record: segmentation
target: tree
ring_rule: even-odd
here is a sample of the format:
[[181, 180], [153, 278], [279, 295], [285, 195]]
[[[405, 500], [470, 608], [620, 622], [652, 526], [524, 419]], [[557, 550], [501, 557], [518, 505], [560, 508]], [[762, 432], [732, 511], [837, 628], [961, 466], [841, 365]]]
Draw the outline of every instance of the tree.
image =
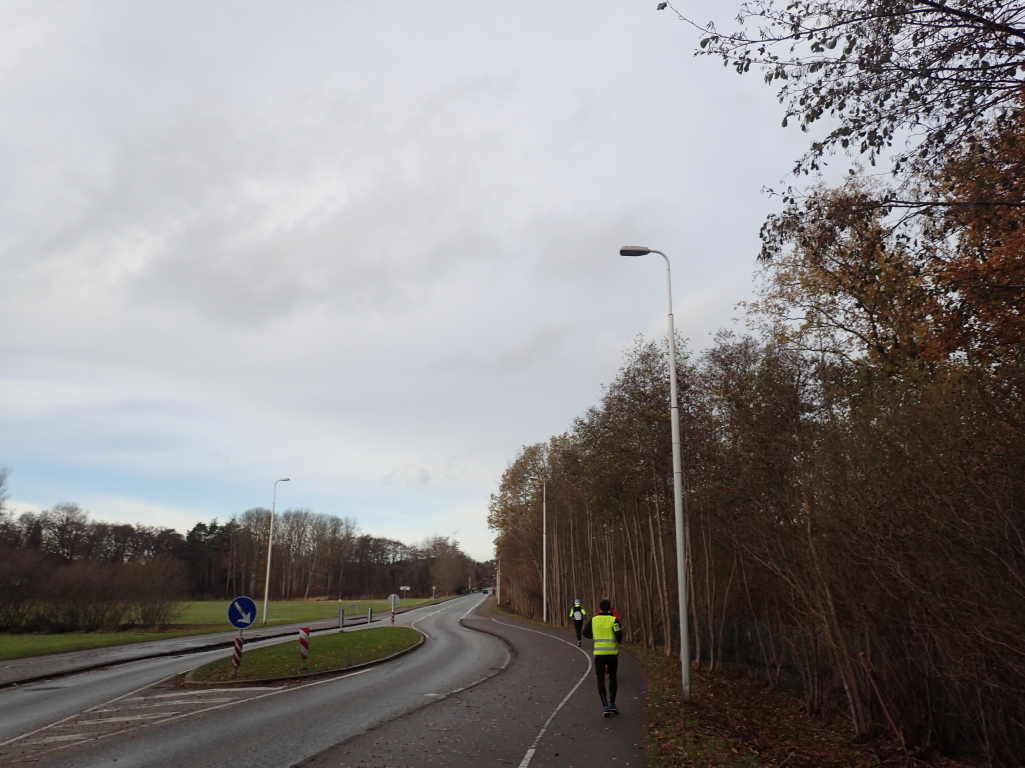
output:
[[818, 188], [804, 200], [792, 202], [783, 213], [770, 216], [762, 231], [764, 280], [760, 301], [750, 307], [771, 321], [770, 333], [781, 334], [804, 350], [841, 355], [847, 359], [864, 358], [870, 363], [898, 369], [910, 360], [943, 359], [952, 351], [942, 342], [943, 295], [937, 288], [936, 276], [927, 274], [932, 264], [923, 253], [913, 248], [909, 235], [886, 224], [887, 208], [873, 204], [875, 190], [855, 178], [839, 189]]
[[779, 83], [778, 98], [787, 111], [783, 124], [795, 117], [804, 131], [822, 119], [835, 124], [823, 140], [815, 141], [796, 169], [807, 172], [815, 169], [835, 150], [852, 150], [873, 162], [905, 135], [914, 141], [893, 156], [893, 171], [936, 169], [963, 144], [976, 142], [980, 123], [991, 119], [998, 129], [1018, 119], [1025, 66], [1025, 2], [1021, 0], [959, 0], [956, 4], [942, 0], [795, 0], [778, 5], [772, 0], [757, 0], [740, 5], [737, 32], [720, 33], [713, 24], [697, 25], [705, 34], [699, 52], [718, 57], [741, 73], [760, 67], [767, 83]]
[[6, 507], [7, 496], [7, 481], [10, 474], [10, 469], [0, 467], [0, 546], [4, 545], [12, 546], [16, 543], [18, 536], [17, 527]]
[[85, 554], [83, 550], [88, 540], [88, 513], [75, 503], [65, 502], [56, 505], [39, 516], [39, 522], [42, 530], [44, 550], [59, 557], [63, 562], [69, 563]]
[[1020, 207], [1025, 201], [1025, 114], [1012, 123], [990, 128], [976, 142], [955, 152], [945, 165], [942, 180], [947, 208], [928, 231], [924, 247], [929, 253], [929, 266], [944, 297], [944, 330], [948, 347], [960, 350], [980, 368], [989, 369], [1005, 383], [1020, 376], [1025, 367], [1025, 234]]
[[0, 518], [1, 520], [6, 513], [6, 502], [8, 498], [7, 491], [7, 481], [11, 471], [7, 468], [0, 467]]

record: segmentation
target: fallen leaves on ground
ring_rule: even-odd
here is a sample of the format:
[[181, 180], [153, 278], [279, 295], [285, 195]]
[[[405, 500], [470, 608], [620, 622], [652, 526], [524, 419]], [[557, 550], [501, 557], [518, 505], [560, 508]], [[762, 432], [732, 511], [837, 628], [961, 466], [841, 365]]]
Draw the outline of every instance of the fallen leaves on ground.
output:
[[690, 704], [683, 703], [679, 660], [633, 647], [631, 651], [646, 670], [649, 688], [649, 703], [645, 727], [649, 765], [659, 768], [881, 768], [963, 768], [967, 766], [934, 753], [906, 756], [891, 740], [860, 744], [854, 742], [844, 720], [812, 717], [806, 714], [801, 701], [743, 674], [693, 672]]

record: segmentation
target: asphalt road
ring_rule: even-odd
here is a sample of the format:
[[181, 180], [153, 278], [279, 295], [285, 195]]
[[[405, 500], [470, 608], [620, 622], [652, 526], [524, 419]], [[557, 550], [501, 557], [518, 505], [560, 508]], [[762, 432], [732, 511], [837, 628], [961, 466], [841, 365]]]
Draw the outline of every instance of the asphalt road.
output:
[[493, 612], [494, 600], [490, 598], [477, 612], [463, 621], [464, 625], [499, 636], [514, 649], [514, 658], [506, 669], [478, 685], [445, 698], [350, 739], [310, 760], [303, 768], [323, 768], [341, 766], [368, 768], [413, 768], [417, 766], [444, 766], [448, 768], [480, 768], [484, 766], [516, 766], [520, 768], [593, 768], [613, 766], [641, 768], [645, 764], [642, 737], [646, 690], [642, 672], [629, 653], [620, 653], [618, 702], [622, 715], [603, 718], [593, 670], [590, 640], [578, 649], [572, 633], [516, 620]]
[[[154, 683], [154, 679], [205, 663], [204, 656], [224, 656], [225, 652], [156, 659], [0, 691], [0, 766], [23, 765], [84, 768], [95, 766], [161, 766], [275, 768], [297, 765], [343, 741], [493, 675], [509, 662], [508, 648], [495, 637], [460, 627], [459, 619], [481, 602], [481, 595], [473, 595], [399, 618], [425, 632], [429, 638], [420, 650], [390, 662], [337, 677], [304, 682], [229, 689], [183, 689], [174, 678]], [[62, 708], [74, 710], [60, 718]]]
[[493, 614], [494, 599], [473, 595], [397, 618], [396, 623], [413, 624], [429, 636], [422, 648], [399, 659], [339, 676], [303, 682], [223, 689], [182, 688], [176, 675], [227, 651], [152, 659], [0, 690], [0, 765], [86, 768], [97, 766], [288, 768], [295, 766], [474, 766], [644, 766], [641, 742], [645, 689], [641, 672], [628, 654], [621, 654], [619, 706], [624, 714], [606, 719], [601, 715], [589, 646], [578, 648], [571, 634]]

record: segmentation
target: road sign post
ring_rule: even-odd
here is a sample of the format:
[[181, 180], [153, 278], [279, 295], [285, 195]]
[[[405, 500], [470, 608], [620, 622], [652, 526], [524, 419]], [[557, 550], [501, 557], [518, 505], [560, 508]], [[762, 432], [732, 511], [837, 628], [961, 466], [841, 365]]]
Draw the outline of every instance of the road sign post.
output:
[[241, 662], [244, 641], [242, 632], [255, 621], [257, 611], [255, 602], [250, 597], [239, 596], [229, 605], [228, 614], [228, 621], [239, 630], [238, 636], [235, 640], [232, 661], [232, 677], [237, 676], [237, 672]]

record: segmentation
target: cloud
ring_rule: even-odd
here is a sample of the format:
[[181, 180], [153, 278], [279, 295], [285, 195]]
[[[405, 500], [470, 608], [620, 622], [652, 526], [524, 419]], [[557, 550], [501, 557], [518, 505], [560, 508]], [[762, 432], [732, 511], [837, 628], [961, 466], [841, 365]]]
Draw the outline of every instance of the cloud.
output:
[[36, 505], [95, 499], [96, 517], [143, 515], [150, 520], [220, 519], [265, 501], [268, 479], [291, 475], [288, 504], [359, 517], [366, 531], [414, 539], [458, 528], [477, 557], [488, 556], [487, 499], [517, 448], [562, 432], [596, 400], [635, 334], [665, 335], [664, 271], [659, 260], [622, 260], [618, 246], [636, 242], [665, 250], [672, 258], [677, 327], [699, 348], [749, 294], [759, 224], [771, 205], [758, 191], [785, 173], [803, 138], [773, 130], [779, 122], [772, 92], [693, 57], [687, 30], [650, 8], [603, 0], [586, 8], [526, 2], [510, 6], [401, 2], [388, 6], [312, 2], [298, 8], [259, 3], [18, 3], [0, 32], [0, 130], [0, 327], [0, 464], [13, 467], [12, 493]]

